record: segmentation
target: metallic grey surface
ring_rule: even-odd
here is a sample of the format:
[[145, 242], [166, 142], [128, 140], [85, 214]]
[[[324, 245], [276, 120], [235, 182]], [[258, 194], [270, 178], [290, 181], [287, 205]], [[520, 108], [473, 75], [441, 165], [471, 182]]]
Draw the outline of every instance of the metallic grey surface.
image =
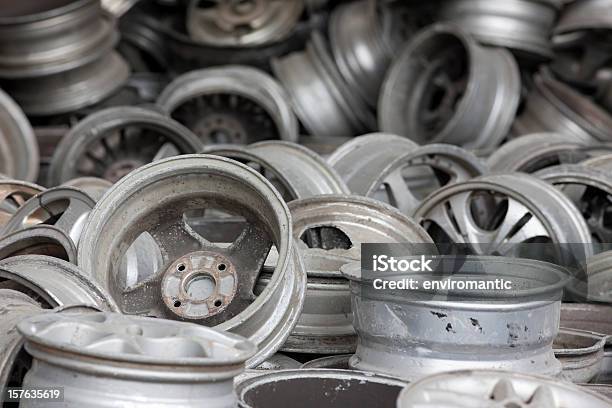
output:
[[480, 292], [459, 291], [449, 300], [437, 300], [417, 291], [408, 296], [400, 291], [374, 289], [370, 278], [364, 276], [358, 263], [346, 265], [342, 268], [343, 275], [351, 280], [351, 291], [354, 326], [358, 336], [357, 350], [349, 363], [352, 368], [392, 375], [412, 381], [440, 372], [464, 369], [496, 369], [555, 376], [561, 372], [561, 365], [554, 357], [552, 345], [557, 334], [563, 285], [567, 280], [562, 268], [552, 264], [522, 259], [468, 256], [454, 274], [464, 276], [482, 271], [493, 276], [521, 279], [526, 285], [506, 291], [489, 292], [485, 298]]
[[80, 305], [94, 306], [102, 310], [111, 311], [118, 311], [116, 303], [104, 289], [95, 281], [83, 273], [81, 269], [70, 263], [59, 259], [41, 255], [25, 255], [8, 258], [0, 261], [0, 277], [12, 282], [10, 288], [18, 288], [35, 297], [50, 308]]
[[596, 393], [569, 383], [560, 381], [546, 377], [486, 370], [466, 370], [454, 373], [439, 374], [411, 384], [401, 393], [397, 404], [397, 408], [415, 408], [423, 406], [431, 407], [460, 408], [475, 407], [492, 408], [500, 406], [522, 408], [564, 408], [570, 406], [596, 408], [603, 408], [610, 407], [612, 401]]
[[[20, 322], [17, 329], [26, 339], [25, 349], [35, 358], [33, 366], [24, 379], [24, 387], [39, 388], [61, 384], [64, 388], [63, 407], [106, 407], [112, 405], [129, 405], [133, 407], [200, 407], [229, 408], [235, 406], [236, 398], [232, 388], [233, 378], [244, 370], [244, 362], [256, 352], [256, 346], [241, 337], [192, 324], [107, 313], [64, 313], [35, 316]], [[29, 407], [47, 406], [45, 401], [25, 400], [19, 405]]]

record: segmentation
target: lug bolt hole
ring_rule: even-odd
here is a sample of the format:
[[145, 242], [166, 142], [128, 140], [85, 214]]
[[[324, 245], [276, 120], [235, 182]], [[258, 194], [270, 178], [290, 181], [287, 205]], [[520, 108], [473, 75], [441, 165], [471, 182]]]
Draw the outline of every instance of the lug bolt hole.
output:
[[223, 264], [219, 264], [218, 266], [218, 270], [220, 271], [224, 271], [226, 269], [226, 265], [222, 263]]
[[180, 307], [182, 303], [181, 302], [177, 300], [177, 301], [174, 302], [174, 307], [178, 308], [179, 307]]
[[214, 302], [214, 306], [216, 307], [220, 307], [222, 305], [222, 301], [218, 299]]
[[177, 270], [180, 272], [184, 271], [186, 268], [187, 267], [183, 264], [179, 264], [177, 267]]

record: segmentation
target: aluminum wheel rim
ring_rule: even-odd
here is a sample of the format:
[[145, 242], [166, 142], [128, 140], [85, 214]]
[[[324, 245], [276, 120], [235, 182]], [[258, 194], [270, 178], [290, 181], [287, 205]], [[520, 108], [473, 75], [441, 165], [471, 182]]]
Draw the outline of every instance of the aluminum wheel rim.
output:
[[[296, 323], [304, 300], [305, 272], [293, 245], [289, 212], [280, 195], [260, 174], [236, 162], [216, 156], [187, 155], [156, 162], [138, 169], [113, 186], [92, 212], [83, 232], [78, 254], [78, 262], [85, 272], [91, 274], [113, 294], [123, 312], [151, 314], [162, 313], [165, 318], [178, 318], [177, 313], [223, 330], [242, 335], [255, 343], [260, 351], [246, 363], [250, 367], [256, 366], [278, 350]], [[200, 304], [188, 294], [180, 294], [181, 302], [174, 304], [174, 309], [165, 301], [173, 299], [171, 288], [158, 281], [172, 282], [178, 270], [182, 280], [188, 278], [181, 271], [191, 272], [191, 267], [181, 269], [179, 261], [187, 254], [199, 255], [198, 248], [203, 248], [205, 253], [226, 258], [224, 269], [231, 273], [233, 267], [247, 275], [240, 280], [239, 302], [234, 303], [234, 295], [225, 300], [226, 305], [192, 315], [192, 304]], [[234, 243], [225, 249], [212, 245], [201, 236], [191, 233], [183, 217], [182, 211], [212, 206], [198, 201], [198, 196], [203, 197], [212, 195], [214, 207], [235, 211], [247, 217], [246, 227]], [[121, 259], [129, 244], [142, 232], [147, 230], [156, 240], [164, 256], [164, 265], [156, 274], [128, 289], [121, 286], [113, 260]], [[272, 243], [278, 248], [279, 256], [271, 282], [261, 294], [249, 304], [249, 289], [254, 287], [258, 272], [263, 264]], [[178, 198], [172, 178], [183, 177], [183, 192]], [[143, 207], [134, 197], [150, 197], [154, 191], [157, 198]], [[271, 233], [264, 233], [262, 219], [266, 213], [271, 217], [265, 228], [270, 228]], [[167, 208], [163, 219], [153, 219], [158, 209]], [[254, 234], [260, 238], [248, 241], [239, 239]], [[154, 298], [146, 295], [151, 288], [158, 291]], [[239, 254], [246, 254], [246, 249], [253, 254], [242, 259]], [[255, 248], [243, 247], [242, 243], [254, 244]], [[172, 247], [173, 242], [180, 242], [180, 248]], [[99, 262], [99, 254], [104, 254], [105, 261]], [[147, 221], [140, 218], [150, 211]], [[149, 225], [161, 222], [156, 229]], [[220, 193], [225, 195], [222, 201], [218, 201]], [[110, 229], [114, 230], [112, 234], [104, 236]], [[254, 211], [255, 203], [261, 207]], [[235, 191], [228, 190], [230, 183]], [[184, 202], [191, 194], [192, 200]]]
[[553, 57], [550, 36], [562, 3], [554, 0], [533, 0], [529, 1], [515, 0], [494, 4], [480, 0], [461, 0], [452, 2], [441, 9], [442, 18], [467, 28], [482, 43], [499, 47], [506, 47], [526, 56], [539, 59], [548, 59]]
[[299, 19], [304, 9], [304, 0], [293, 0], [289, 2], [274, 0], [252, 0], [235, 4], [220, 2], [205, 11], [197, 10], [201, 0], [191, 0], [187, 12], [187, 28], [192, 39], [210, 45], [224, 47], [249, 47], [268, 44], [281, 41], [289, 36]]
[[34, 181], [38, 174], [38, 166], [39, 156], [38, 143], [28, 120], [21, 109], [7, 94], [0, 90], [0, 172], [9, 177], [29, 181]]
[[333, 168], [326, 163], [324, 159], [314, 152], [307, 148], [297, 144], [288, 142], [271, 141], [269, 142], [260, 142], [246, 147], [232, 146], [213, 146], [204, 149], [204, 153], [222, 156], [241, 162], [255, 168], [269, 180], [283, 196], [287, 202], [297, 199], [326, 194], [348, 194], [348, 188]]
[[41, 255], [26, 255], [8, 258], [0, 261], [0, 276], [12, 282], [19, 290], [36, 297], [41, 303], [45, 304], [50, 308], [72, 306], [94, 306], [101, 310], [118, 311], [118, 307], [106, 291], [74, 265], [59, 259]]
[[[355, 327], [358, 337], [357, 351], [348, 364], [354, 369], [378, 372], [405, 378], [410, 381], [440, 372], [468, 368], [497, 369], [553, 375], [560, 373], [561, 366], [554, 356], [552, 346], [558, 331], [558, 321], [549, 317], [558, 315], [564, 286], [568, 282], [567, 271], [554, 264], [532, 260], [489, 256], [462, 256], [458, 265], [456, 256], [441, 256], [433, 260], [443, 266], [433, 269], [445, 273], [450, 269], [455, 276], [488, 275], [487, 279], [504, 278], [514, 281], [512, 291], [451, 291], [439, 298], [424, 290], [417, 290], [410, 294], [401, 290], [378, 290], [374, 288], [372, 274], [364, 274], [359, 263], [342, 266], [343, 275], [351, 281], [351, 293]], [[412, 274], [418, 279], [431, 279], [431, 274]], [[401, 278], [401, 273], [387, 275], [390, 279]]]
[[49, 170], [49, 184], [58, 185], [80, 176], [91, 176], [102, 177], [110, 181], [116, 181], [134, 169], [150, 162], [169, 155], [194, 153], [201, 150], [202, 144], [190, 131], [178, 123], [153, 110], [139, 107], [115, 107], [96, 112], [78, 123], [61, 141], [54, 153]]
[[50, 225], [37, 225], [26, 229], [9, 234], [0, 239], [0, 260], [19, 255], [44, 255], [58, 258], [71, 263], [76, 264], [76, 247], [71, 238], [62, 230]]
[[2, 229], [18, 209], [32, 197], [44, 191], [43, 187], [30, 183], [13, 180], [0, 180], [0, 237], [2, 234]]
[[20, 207], [1, 231], [6, 234], [21, 230], [33, 225], [44, 224], [53, 225], [60, 229], [70, 237], [76, 245], [79, 241], [82, 229], [90, 211], [95, 207], [95, 201], [85, 193], [78, 189], [67, 187], [56, 187], [42, 192], [31, 198]]
[[440, 144], [432, 144], [418, 147], [407, 153], [403, 150], [371, 146], [367, 152], [356, 150], [340, 159], [336, 156], [331, 159], [335, 161], [334, 166], [340, 173], [353, 193], [378, 199], [392, 205], [405, 214], [412, 214], [424, 197], [433, 191], [445, 185], [468, 180], [484, 174], [484, 166], [475, 155], [456, 146]]
[[612, 203], [608, 198], [612, 193], [612, 178], [606, 173], [580, 165], [563, 165], [548, 168], [538, 172], [534, 175], [558, 187], [576, 206], [581, 212], [590, 230], [594, 242], [601, 243], [612, 242], [612, 225], [609, 229], [605, 222], [605, 215], [612, 210]]
[[[194, 131], [206, 143], [225, 143], [221, 141], [215, 141], [214, 132], [227, 132], [228, 142], [233, 141], [243, 144], [259, 140], [258, 133], [253, 141], [248, 139], [254, 137], [253, 132], [259, 128], [249, 130], [250, 122], [242, 122], [239, 116], [234, 117], [237, 112], [233, 104], [243, 103], [248, 114], [257, 109], [263, 109], [263, 114], [257, 114], [254, 118], [262, 117], [276, 130], [269, 132], [269, 138], [277, 138], [289, 141], [297, 141], [299, 133], [297, 120], [288, 102], [289, 98], [282, 87], [274, 79], [264, 72], [247, 66], [230, 65], [222, 67], [211, 68], [189, 72], [177, 78], [167, 86], [158, 98], [157, 103], [164, 111]], [[201, 105], [192, 105], [203, 101], [210, 105], [207, 120], [202, 119], [190, 124], [185, 119], [190, 109], [202, 116]], [[228, 106], [219, 110], [214, 106], [216, 94], [218, 98], [226, 97]], [[265, 128], [258, 131], [264, 134]], [[222, 125], [216, 125], [221, 119]], [[206, 98], [211, 98], [209, 103]], [[233, 102], [234, 97], [238, 102]]]
[[[406, 243], [429, 244], [433, 242], [429, 236], [419, 225], [396, 209], [379, 201], [363, 197], [342, 195], [328, 195], [293, 201], [289, 205], [293, 220], [293, 232], [295, 238], [305, 240], [301, 245], [305, 244], [312, 248], [318, 248], [358, 258], [360, 253], [360, 243]], [[337, 245], [337, 233], [327, 235], [326, 228], [340, 231], [341, 245]]]
[[[518, 67], [511, 54], [504, 50], [480, 47], [463, 29], [450, 25], [437, 24], [420, 32], [401, 52], [387, 74], [378, 102], [379, 128], [383, 131], [407, 136], [419, 143], [449, 143], [471, 148], [496, 147], [507, 134], [514, 119], [520, 96], [520, 80]], [[445, 72], [446, 59], [463, 58], [464, 65], [458, 65], [458, 70]], [[414, 84], [436, 85], [427, 90]], [[489, 109], [477, 109], [485, 100]], [[420, 64], [414, 64], [413, 60], [420, 60]], [[491, 78], [483, 83], [483, 77]]]
[[[549, 184], [529, 175], [520, 173], [507, 174], [484, 176], [470, 181], [447, 186], [430, 195], [415, 212], [415, 219], [422, 225], [427, 224], [425, 230], [431, 230], [432, 220], [450, 238], [450, 242], [470, 244], [473, 251], [478, 254], [484, 254], [494, 252], [501, 254], [508, 254], [514, 249], [512, 245], [529, 242], [531, 238], [540, 236], [547, 237], [554, 243], [569, 244], [583, 244], [582, 254], [577, 254], [578, 260], [593, 253], [592, 243], [589, 230], [581, 214], [571, 201], [555, 188]], [[468, 202], [473, 192], [490, 191], [511, 199], [504, 220], [489, 232], [478, 226], [470, 212]], [[454, 224], [448, 216], [457, 211], [453, 218], [463, 224]], [[511, 235], [512, 228], [517, 226], [521, 227]], [[525, 216], [529, 217], [526, 223], [520, 224]], [[448, 209], [444, 206], [447, 201], [450, 205]]]
[[593, 381], [600, 373], [604, 356], [604, 349], [608, 336], [603, 334], [574, 329], [561, 328], [553, 346], [554, 351], [562, 366], [562, 377], [565, 379], [574, 383], [588, 383]]
[[399, 396], [397, 408], [414, 408], [418, 406], [443, 406], [461, 408], [477, 406], [514, 406], [518, 408], [560, 408], [569, 402], [577, 406], [587, 406], [595, 408], [603, 408], [609, 406], [609, 400], [595, 393], [567, 383], [545, 377], [485, 370], [469, 370], [436, 375], [411, 384]]
[[491, 155], [488, 160], [488, 164], [490, 169], [497, 172], [521, 172], [532, 173], [541, 169], [559, 164], [563, 164], [568, 161], [576, 162], [581, 154], [581, 149], [588, 147], [588, 144], [571, 136], [563, 134], [549, 133], [523, 135], [504, 144]]

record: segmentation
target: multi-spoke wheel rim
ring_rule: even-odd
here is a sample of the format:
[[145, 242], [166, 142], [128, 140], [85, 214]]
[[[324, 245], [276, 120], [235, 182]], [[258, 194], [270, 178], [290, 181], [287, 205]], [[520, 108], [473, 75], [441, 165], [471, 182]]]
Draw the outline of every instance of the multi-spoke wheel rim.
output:
[[136, 107], [116, 107], [97, 112], [87, 117], [76, 125], [62, 140], [54, 153], [49, 171], [49, 184], [58, 185], [78, 177], [99, 177], [114, 182], [120, 179], [134, 169], [158, 159], [178, 154], [196, 153], [201, 150], [202, 144], [190, 131], [178, 123], [153, 110]]

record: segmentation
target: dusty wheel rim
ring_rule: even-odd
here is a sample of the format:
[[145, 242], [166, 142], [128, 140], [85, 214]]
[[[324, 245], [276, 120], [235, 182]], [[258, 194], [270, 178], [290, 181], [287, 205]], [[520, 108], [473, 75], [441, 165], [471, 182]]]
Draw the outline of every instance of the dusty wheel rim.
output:
[[230, 65], [222, 67], [199, 70], [187, 73], [179, 77], [167, 86], [158, 98], [157, 103], [161, 108], [175, 119], [194, 131], [205, 143], [235, 143], [244, 144], [265, 139], [281, 139], [289, 141], [297, 141], [299, 133], [297, 120], [288, 102], [289, 98], [282, 87], [274, 79], [264, 72], [247, 66]]
[[[512, 290], [492, 291], [465, 290], [445, 293], [440, 299], [423, 289], [410, 292], [399, 290], [378, 290], [373, 284], [374, 276], [361, 269], [359, 262], [342, 266], [343, 275], [351, 281], [351, 293], [355, 327], [358, 337], [357, 351], [350, 361], [350, 367], [360, 370], [379, 372], [404, 378], [410, 381], [440, 372], [470, 368], [493, 369], [556, 375], [561, 371], [561, 366], [554, 356], [552, 346], [558, 331], [558, 321], [549, 317], [558, 315], [564, 286], [568, 282], [567, 271], [557, 265], [533, 260], [486, 256], [442, 256], [432, 258], [434, 265], [433, 274], [413, 274], [416, 280], [427, 280], [440, 273], [444, 280], [452, 274], [457, 280], [476, 275], [481, 279], [507, 279], [512, 281]], [[389, 280], [402, 279], [401, 273], [388, 274]], [[472, 358], [473, 353], [478, 353], [478, 359]]]
[[[544, 238], [548, 242], [564, 244], [582, 244], [576, 259], [582, 259], [593, 254], [592, 242], [589, 229], [580, 213], [570, 200], [554, 187], [530, 175], [519, 173], [512, 173], [479, 177], [473, 180], [444, 187], [428, 197], [415, 212], [415, 218], [430, 233], [436, 242], [442, 236], [446, 236], [451, 242], [468, 244], [476, 254], [498, 253], [508, 255], [521, 248], [520, 244], [531, 242], [537, 237]], [[490, 193], [494, 199], [494, 204], [488, 203], [488, 199]]]
[[335, 154], [329, 159], [334, 161], [334, 166], [342, 176], [353, 193], [374, 198], [392, 205], [405, 214], [412, 214], [423, 198], [433, 191], [445, 185], [468, 180], [484, 174], [484, 166], [475, 155], [456, 146], [440, 144], [433, 144], [415, 148], [409, 151], [365, 144], [361, 149], [356, 149], [342, 158]]
[[40, 255], [26, 255], [8, 258], [0, 261], [0, 276], [11, 282], [11, 287], [34, 297], [50, 308], [70, 306], [88, 305], [96, 307], [102, 310], [117, 311], [117, 306], [107, 292], [99, 286], [97, 282], [88, 277], [78, 268], [74, 265], [59, 259]]
[[5, 225], [19, 208], [25, 204], [29, 199], [45, 190], [43, 187], [30, 183], [14, 180], [4, 180], [0, 180], [0, 232]]
[[293, 106], [300, 119], [311, 134], [322, 137], [329, 136], [351, 136], [375, 128], [375, 118], [367, 105], [357, 93], [351, 90], [342, 78], [334, 62], [321, 33], [315, 32], [306, 46], [306, 50], [302, 52], [295, 52], [279, 59], [272, 60], [272, 68], [276, 76], [285, 87], [290, 95]]
[[[514, 119], [518, 107], [520, 95], [520, 78], [517, 64], [511, 54], [505, 50], [480, 47], [463, 29], [450, 25], [437, 24], [420, 32], [401, 52], [390, 69], [384, 82], [378, 104], [379, 126], [382, 131], [406, 136], [421, 144], [430, 143], [448, 143], [471, 148], [496, 147], [507, 134]], [[448, 65], [448, 59], [464, 61], [460, 64]], [[488, 109], [482, 109], [482, 103], [486, 103]], [[420, 60], [420, 64], [413, 64], [414, 60]]]
[[573, 136], [579, 142], [594, 143], [603, 141], [612, 140], [612, 117], [602, 109], [570, 87], [554, 79], [546, 73], [535, 77], [533, 90], [528, 97], [525, 110], [517, 119], [514, 125], [514, 130], [519, 134], [523, 134], [543, 132], [554, 132]]
[[[90, 0], [71, 1], [40, 3], [34, 6], [18, 5], [11, 10], [8, 4], [6, 14], [0, 16], [0, 36], [5, 43], [0, 52], [3, 56], [0, 71], [2, 78], [34, 78], [63, 73], [87, 64], [100, 57], [111, 50], [118, 37], [114, 25], [114, 20], [103, 13], [99, 2]], [[8, 46], [11, 42], [20, 43], [20, 47]]]
[[574, 329], [570, 329], [561, 327], [553, 345], [556, 358], [561, 362], [562, 368], [562, 377], [574, 383], [588, 383], [593, 381], [600, 373], [604, 356], [604, 349], [608, 336], [603, 334]]
[[[354, 260], [348, 257], [332, 254], [316, 249], [302, 249], [300, 253], [308, 276], [307, 281], [305, 302], [298, 322], [282, 347], [282, 351], [287, 352], [318, 354], [338, 354], [354, 352], [356, 344], [356, 335], [352, 325], [352, 317], [348, 281], [340, 276], [340, 267], [346, 263]], [[269, 283], [269, 276], [263, 274], [257, 282], [260, 291]]]
[[552, 45], [549, 39], [562, 3], [555, 0], [514, 0], [493, 4], [484, 0], [460, 0], [448, 3], [441, 10], [442, 18], [467, 28], [482, 43], [499, 47], [506, 47], [525, 55], [541, 59], [548, 59], [553, 57]]
[[612, 193], [612, 178], [606, 173], [580, 165], [563, 165], [548, 168], [538, 172], [534, 175], [552, 184], [561, 190], [576, 206], [581, 212], [590, 230], [594, 242], [602, 244], [612, 242], [612, 227], [606, 222], [606, 215], [612, 211], [612, 202], [609, 198]]
[[[91, 214], [79, 245], [78, 262], [85, 272], [93, 275], [115, 298], [123, 312], [130, 314], [145, 314], [175, 319], [187, 319], [242, 335], [255, 343], [260, 351], [246, 363], [249, 367], [256, 366], [279, 349], [297, 321], [304, 300], [305, 273], [293, 244], [289, 211], [278, 193], [260, 174], [237, 162], [216, 156], [186, 155], [153, 163], [136, 170], [113, 186], [101, 200]], [[163, 265], [154, 275], [142, 277], [140, 281], [128, 288], [119, 273], [117, 262], [142, 232], [150, 233], [163, 254]], [[242, 216], [245, 220], [243, 230], [224, 247], [218, 246], [192, 230], [184, 216], [185, 212], [213, 207]], [[277, 247], [279, 255], [270, 283], [257, 298], [251, 292], [272, 244]], [[200, 294], [189, 289], [193, 279], [208, 281], [208, 275], [216, 282], [219, 278], [229, 279], [230, 287], [213, 284], [212, 293]], [[177, 179], [183, 186], [180, 193], [175, 190]], [[173, 288], [178, 279], [183, 290]]]
[[206, 148], [203, 153], [223, 156], [243, 163], [255, 168], [269, 180], [279, 191], [288, 202], [296, 199], [325, 194], [343, 194], [348, 193], [348, 188], [333, 168], [327, 164], [323, 158], [309, 149], [295, 143], [272, 141], [268, 142], [261, 142], [245, 147], [222, 146]]
[[0, 260], [14, 256], [21, 255], [44, 255], [58, 258], [71, 263], [76, 264], [76, 247], [71, 238], [65, 232], [60, 229], [50, 225], [38, 225], [6, 235], [0, 241]]
[[200, 9], [202, 0], [192, 0], [189, 4], [187, 15], [187, 28], [192, 39], [208, 45], [227, 47], [247, 47], [267, 44], [281, 41], [289, 36], [301, 16], [304, 9], [304, 0], [283, 1], [275, 0], [250, 0], [237, 3], [227, 2], [214, 2]]
[[39, 304], [24, 294], [16, 291], [5, 289], [0, 289], [0, 309], [3, 313], [3, 317], [0, 321], [0, 347], [3, 351], [0, 355], [0, 389], [4, 394], [6, 386], [18, 386], [29, 367], [27, 362], [28, 358], [24, 356], [22, 349], [23, 345], [23, 338], [15, 328], [18, 323], [25, 318], [41, 313], [42, 311]]
[[326, 407], [365, 406], [393, 406], [398, 394], [407, 384], [394, 378], [356, 371], [315, 369], [302, 369], [300, 370], [285, 370], [261, 375], [238, 382], [236, 388], [239, 401], [238, 406], [242, 408], [261, 408], [272, 405], [282, 405], [284, 401], [293, 396], [308, 406]]
[[610, 406], [609, 400], [597, 394], [574, 385], [545, 377], [485, 370], [468, 370], [451, 373], [439, 374], [411, 384], [399, 396], [397, 408], [415, 408], [421, 404], [432, 404], [432, 406], [462, 407], [483, 406], [494, 406], [498, 404], [520, 408], [527, 408], [535, 403], [537, 407], [561, 408], [569, 403], [576, 406], [588, 406], [594, 408], [602, 408]]
[[34, 358], [34, 363], [24, 380], [24, 386], [35, 388], [49, 386], [49, 377], [56, 378], [65, 385], [64, 398], [66, 404], [81, 404], [85, 397], [87, 406], [100, 406], [100, 399], [107, 393], [103, 392], [84, 395], [92, 383], [99, 392], [105, 385], [113, 389], [112, 400], [119, 404], [131, 403], [136, 406], [159, 405], [229, 407], [236, 403], [236, 397], [232, 390], [232, 379], [244, 370], [244, 362], [256, 352], [255, 346], [241, 337], [188, 323], [129, 316], [113, 313], [63, 313], [41, 315], [29, 318], [19, 323], [18, 330], [26, 339], [25, 348]]
[[2, 87], [10, 93], [28, 115], [44, 116], [68, 113], [96, 104], [112, 94], [124, 85], [129, 76], [129, 66], [118, 53], [111, 52], [101, 58], [90, 63], [70, 71], [33, 79], [21, 79], [4, 82]]
[[390, 40], [385, 37], [385, 33], [375, 2], [368, 0], [362, 0], [335, 8], [331, 15], [329, 26], [330, 43], [333, 56], [338, 68], [346, 82], [370, 105], [375, 107], [378, 99], [378, 94], [387, 68], [390, 62], [392, 54], [389, 46]]
[[321, 249], [348, 256], [359, 257], [361, 243], [402, 243], [406, 242], [424, 244], [434, 243], [431, 238], [418, 224], [392, 207], [376, 200], [357, 196], [337, 195], [328, 195], [293, 201], [289, 205], [293, 220], [293, 229], [294, 237], [303, 241], [308, 247]]
[[0, 173], [12, 178], [29, 181], [34, 181], [38, 174], [38, 167], [39, 155], [38, 144], [31, 126], [20, 107], [4, 92], [0, 89]]
[[59, 185], [79, 176], [91, 176], [100, 177], [113, 182], [124, 176], [134, 169], [157, 159], [178, 154], [197, 153], [203, 146], [190, 131], [178, 123], [153, 110], [136, 107], [116, 107], [100, 111], [88, 116], [76, 125], [61, 141], [54, 153], [49, 170], [49, 185]]
[[31, 198], [20, 207], [1, 231], [6, 234], [21, 230], [34, 225], [42, 224], [53, 225], [60, 229], [70, 237], [76, 245], [79, 241], [80, 234], [90, 211], [95, 207], [95, 201], [85, 193], [80, 190], [69, 187], [56, 187], [42, 192]]
[[580, 150], [590, 145], [575, 138], [564, 134], [545, 133], [520, 136], [504, 144], [491, 155], [488, 160], [488, 164], [490, 169], [497, 172], [521, 172], [532, 173], [544, 168], [569, 162], [576, 162], [588, 155]]

